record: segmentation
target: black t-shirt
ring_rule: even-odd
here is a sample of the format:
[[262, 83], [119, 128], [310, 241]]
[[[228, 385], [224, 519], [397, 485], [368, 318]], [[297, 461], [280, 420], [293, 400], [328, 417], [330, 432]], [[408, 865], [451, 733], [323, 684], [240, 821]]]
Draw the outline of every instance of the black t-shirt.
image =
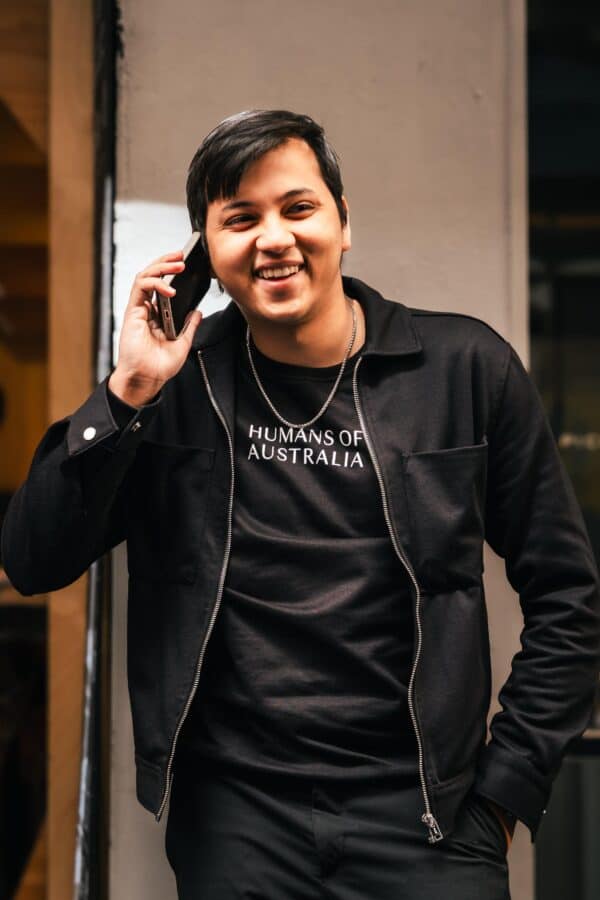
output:
[[[406, 572], [394, 552], [384, 517], [380, 492], [353, 401], [352, 371], [359, 354], [351, 357], [332, 403], [314, 425], [306, 429], [288, 428], [276, 419], [259, 391], [248, 363], [245, 345], [240, 347], [236, 378], [235, 473], [232, 544], [220, 609], [207, 648], [197, 692], [180, 736], [177, 753], [178, 764], [208, 764], [259, 775], [282, 774], [322, 779], [418, 778], [416, 741], [408, 712], [407, 691], [413, 652], [413, 598]], [[308, 368], [275, 362], [253, 348], [253, 357], [265, 390], [279, 412], [291, 422], [303, 422], [316, 415], [330, 391], [340, 367]]]

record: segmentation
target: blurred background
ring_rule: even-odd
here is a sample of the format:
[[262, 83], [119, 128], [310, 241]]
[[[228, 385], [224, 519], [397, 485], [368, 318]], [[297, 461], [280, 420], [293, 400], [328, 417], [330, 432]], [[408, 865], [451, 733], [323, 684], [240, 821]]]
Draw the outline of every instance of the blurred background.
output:
[[[250, 106], [282, 106], [308, 112], [324, 124], [340, 156], [353, 215], [354, 247], [345, 269], [409, 305], [451, 309], [481, 316], [511, 340], [528, 363], [579, 498], [597, 557], [600, 552], [600, 13], [598, 3], [504, 0], [344, 3], [254, 3], [252, 18], [242, 0], [226, 0], [217, 7], [182, 1], [174, 23], [172, 5], [142, 0], [3, 0], [0, 9], [0, 519], [48, 424], [75, 409], [109, 368], [129, 284], [138, 268], [159, 253], [183, 244], [188, 226], [183, 201], [186, 166], [203, 134], [225, 115]], [[18, 595], [0, 570], [0, 900], [137, 899], [176, 897], [171, 876], [161, 852], [162, 826], [135, 806], [124, 663], [125, 586], [119, 553], [62, 593], [28, 598]], [[566, 757], [535, 846], [521, 826], [511, 852], [513, 900], [596, 900], [600, 895], [600, 700], [588, 731]], [[500, 684], [520, 629], [517, 616], [509, 622], [498, 561], [487, 560], [495, 678]]]

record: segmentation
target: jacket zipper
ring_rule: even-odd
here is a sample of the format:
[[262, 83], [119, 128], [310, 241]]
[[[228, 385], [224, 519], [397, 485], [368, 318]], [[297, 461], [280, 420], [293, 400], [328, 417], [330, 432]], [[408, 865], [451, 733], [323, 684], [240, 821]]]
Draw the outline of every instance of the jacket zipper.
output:
[[199, 655], [193, 683], [173, 738], [167, 767], [165, 788], [160, 807], [155, 817], [156, 821], [160, 821], [171, 789], [172, 779], [172, 768], [178, 737], [191, 705], [197, 689], [206, 648], [209, 639], [216, 619], [222, 596], [231, 547], [232, 529], [232, 517], [234, 490], [234, 458], [232, 437], [224, 417], [215, 399], [211, 388], [202, 357], [202, 351], [198, 351], [198, 358], [210, 400], [213, 407], [225, 430], [228, 442], [230, 456], [231, 472], [230, 492], [228, 510], [228, 521], [226, 545], [217, 594], [216, 601]]
[[417, 644], [408, 689], [408, 701], [409, 711], [417, 742], [419, 773], [425, 808], [425, 812], [420, 819], [429, 829], [429, 843], [436, 843], [442, 839], [443, 835], [436, 819], [432, 813], [427, 788], [424, 766], [423, 742], [415, 710], [413, 697], [415, 677], [420, 658], [422, 646], [422, 627], [420, 617], [420, 608], [421, 592], [411, 565], [401, 548], [393, 527], [389, 510], [389, 505], [381, 470], [375, 451], [366, 427], [358, 392], [358, 370], [363, 357], [361, 355], [355, 365], [353, 375], [353, 393], [356, 410], [371, 460], [377, 476], [382, 500], [384, 515], [394, 549], [413, 585], [415, 594], [415, 620], [417, 635]]

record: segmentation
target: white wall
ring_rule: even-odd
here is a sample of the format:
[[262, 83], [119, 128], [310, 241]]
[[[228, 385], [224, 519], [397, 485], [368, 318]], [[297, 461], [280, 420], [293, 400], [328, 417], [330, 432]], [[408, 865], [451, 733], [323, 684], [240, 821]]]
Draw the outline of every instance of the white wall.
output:
[[[226, 115], [250, 107], [282, 107], [308, 113], [322, 123], [340, 156], [351, 210], [354, 243], [343, 268], [409, 305], [462, 311], [483, 317], [527, 354], [526, 222], [524, 80], [524, 0], [342, 0], [290, 2], [283, 0], [221, 0], [215, 5], [195, 0], [121, 0], [125, 54], [119, 69], [118, 170], [114, 307], [117, 331], [134, 273], [157, 255], [182, 245], [189, 231], [184, 205], [185, 171], [203, 135]], [[111, 900], [168, 900], [175, 897], [174, 882], [163, 853], [164, 816], [160, 825], [135, 802], [131, 730], [125, 674], [125, 590], [121, 553], [117, 554], [114, 605], [112, 774], [111, 797]], [[516, 600], [506, 588], [499, 562], [489, 556], [487, 581], [496, 682], [504, 675], [520, 628]], [[519, 829], [511, 854], [514, 900], [531, 900], [531, 849], [525, 829]]]

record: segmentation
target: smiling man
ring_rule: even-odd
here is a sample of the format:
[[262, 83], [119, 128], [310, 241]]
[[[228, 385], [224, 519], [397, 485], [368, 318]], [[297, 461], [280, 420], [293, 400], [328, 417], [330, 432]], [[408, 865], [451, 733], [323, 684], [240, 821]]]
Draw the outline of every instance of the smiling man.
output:
[[[341, 271], [342, 256], [350, 247], [349, 210], [335, 153], [312, 118], [280, 110], [253, 110], [225, 119], [205, 138], [190, 165], [187, 189], [191, 225], [201, 232], [214, 274], [233, 302], [204, 321], [197, 309], [176, 341], [167, 341], [153, 314], [152, 292], [173, 293], [160, 277], [183, 270], [182, 253], [168, 253], [138, 273], [126, 309], [116, 368], [79, 410], [51, 428], [38, 449], [27, 481], [12, 501], [3, 531], [3, 557], [8, 574], [24, 594], [67, 585], [101, 554], [126, 538], [129, 570], [128, 673], [135, 737], [138, 799], [160, 819], [170, 801], [165, 845], [182, 900], [329, 898], [336, 900], [504, 900], [509, 896], [506, 855], [517, 817], [535, 834], [566, 746], [586, 727], [597, 677], [599, 630], [597, 574], [586, 531], [535, 390], [512, 348], [486, 324], [470, 317], [409, 309]], [[489, 644], [482, 579], [484, 539], [504, 558], [524, 614], [522, 641], [486, 743], [490, 690]]]
[[339, 197], [339, 208], [322, 176], [316, 155], [305, 141], [291, 137], [283, 144], [267, 152], [243, 173], [235, 199], [214, 201], [209, 204], [206, 217], [206, 238], [214, 271], [243, 313], [256, 344], [264, 354], [281, 361], [321, 367], [336, 364], [342, 355], [352, 329], [352, 307], [360, 318], [361, 330], [353, 349], [357, 350], [364, 340], [364, 320], [359, 306], [345, 297], [340, 268], [343, 253], [350, 248], [350, 229], [347, 203], [343, 195]]

